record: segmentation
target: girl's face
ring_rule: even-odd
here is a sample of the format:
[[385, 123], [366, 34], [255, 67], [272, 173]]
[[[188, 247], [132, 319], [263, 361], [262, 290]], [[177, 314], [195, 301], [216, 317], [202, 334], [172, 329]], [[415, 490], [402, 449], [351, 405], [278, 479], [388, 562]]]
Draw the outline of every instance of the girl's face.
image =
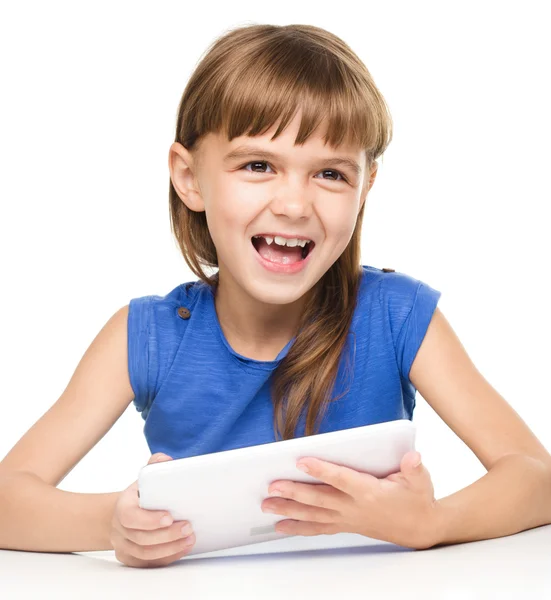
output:
[[[181, 199], [192, 211], [205, 211], [210, 233], [217, 250], [221, 282], [235, 283], [258, 301], [268, 304], [290, 304], [307, 293], [339, 257], [351, 239], [359, 211], [376, 176], [377, 166], [375, 161], [370, 173], [365, 172], [365, 151], [342, 145], [337, 151], [323, 144], [322, 134], [312, 134], [303, 146], [293, 146], [300, 121], [300, 112], [276, 140], [270, 140], [278, 125], [259, 137], [241, 136], [229, 142], [222, 135], [209, 133], [201, 140], [195, 160], [181, 144], [173, 143], [169, 160], [172, 181]], [[296, 274], [270, 272], [260, 264], [251, 240], [254, 235], [273, 232], [305, 238], [316, 242], [306, 265]], [[347, 161], [338, 164], [337, 157]], [[242, 152], [244, 146], [253, 148]]]

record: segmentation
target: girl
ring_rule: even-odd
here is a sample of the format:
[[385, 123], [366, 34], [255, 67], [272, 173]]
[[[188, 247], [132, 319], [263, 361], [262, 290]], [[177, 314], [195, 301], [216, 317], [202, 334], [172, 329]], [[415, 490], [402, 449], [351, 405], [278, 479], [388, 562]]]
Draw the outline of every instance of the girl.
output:
[[[195, 540], [190, 523], [173, 522], [169, 513], [139, 509], [136, 482], [120, 493], [78, 494], [56, 489], [65, 476], [104, 435], [132, 401], [145, 421], [144, 431], [153, 459], [168, 460], [399, 419], [412, 418], [417, 390], [476, 454], [489, 473], [467, 488], [436, 501], [430, 476], [416, 451], [404, 455], [399, 472], [383, 479], [310, 457], [300, 461], [323, 485], [274, 481], [261, 508], [283, 515], [277, 530], [294, 536], [352, 532], [418, 549], [441, 544], [503, 536], [551, 522], [551, 456], [506, 401], [480, 375], [437, 306], [441, 293], [423, 282], [393, 270], [360, 265], [360, 236], [367, 195], [375, 180], [379, 158], [392, 140], [392, 121], [383, 98], [364, 64], [341, 39], [323, 29], [306, 25], [254, 25], [231, 30], [215, 42], [198, 65], [184, 91], [179, 107], [175, 140], [169, 151], [171, 226], [186, 261], [198, 280], [179, 285], [166, 295], [135, 298], [113, 315], [88, 348], [62, 396], [13, 448], [0, 464], [0, 548], [56, 552], [114, 549], [119, 561], [137, 567], [165, 566], [188, 553]], [[218, 268], [212, 276], [203, 267]]]

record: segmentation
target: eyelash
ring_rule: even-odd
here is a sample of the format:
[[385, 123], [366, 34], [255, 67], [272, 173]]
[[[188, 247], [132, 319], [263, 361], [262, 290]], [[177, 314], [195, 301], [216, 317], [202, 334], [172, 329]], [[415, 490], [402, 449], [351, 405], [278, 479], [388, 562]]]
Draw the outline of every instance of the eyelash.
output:
[[[246, 167], [252, 164], [263, 164], [271, 166], [267, 161], [250, 161], [250, 162], [243, 164], [240, 168], [240, 170], [242, 170]], [[337, 170], [333, 169], [324, 169], [320, 172], [328, 171], [336, 173], [340, 175], [343, 181], [348, 182], [347, 178], [344, 175], [344, 174]], [[339, 181], [341, 180], [335, 179], [331, 181]], [[248, 172], [255, 173], [254, 171], [250, 171]]]

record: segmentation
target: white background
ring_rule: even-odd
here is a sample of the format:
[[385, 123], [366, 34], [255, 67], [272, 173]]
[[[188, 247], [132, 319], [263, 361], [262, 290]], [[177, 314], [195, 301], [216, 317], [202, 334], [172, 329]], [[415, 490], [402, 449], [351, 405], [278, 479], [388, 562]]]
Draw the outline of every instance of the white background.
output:
[[[21, 436], [59, 398], [88, 345], [112, 314], [135, 296], [167, 293], [180, 283], [194, 279], [170, 234], [168, 211], [168, 149], [174, 137], [177, 106], [187, 80], [206, 47], [232, 26], [257, 23], [305, 23], [324, 27], [342, 38], [363, 59], [388, 103], [394, 122], [394, 138], [381, 163], [376, 183], [368, 197], [363, 230], [362, 264], [391, 268], [422, 280], [443, 293], [439, 305], [479, 370], [522, 417], [547, 448], [551, 449], [549, 370], [549, 242], [550, 87], [549, 60], [551, 45], [543, 2], [452, 2], [364, 2], [360, 3], [276, 3], [233, 2], [211, 7], [183, 2], [21, 2], [2, 5], [0, 16], [1, 95], [0, 100], [0, 238], [2, 294], [0, 458], [4, 457]], [[109, 492], [127, 488], [149, 457], [141, 418], [132, 405], [59, 487], [82, 492]], [[486, 472], [476, 457], [418, 394], [414, 420], [418, 428], [417, 446], [433, 478], [437, 499], [471, 483]]]

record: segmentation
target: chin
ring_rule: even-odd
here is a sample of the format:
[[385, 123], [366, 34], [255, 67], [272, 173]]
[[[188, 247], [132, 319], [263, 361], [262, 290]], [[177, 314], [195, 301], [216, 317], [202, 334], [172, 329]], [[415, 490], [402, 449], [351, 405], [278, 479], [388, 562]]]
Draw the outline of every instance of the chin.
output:
[[266, 304], [275, 306], [280, 305], [282, 306], [291, 304], [300, 300], [309, 290], [300, 291], [296, 285], [287, 285], [274, 283], [273, 285], [267, 285], [265, 281], [258, 281], [253, 283], [256, 289], [251, 295], [258, 301]]

